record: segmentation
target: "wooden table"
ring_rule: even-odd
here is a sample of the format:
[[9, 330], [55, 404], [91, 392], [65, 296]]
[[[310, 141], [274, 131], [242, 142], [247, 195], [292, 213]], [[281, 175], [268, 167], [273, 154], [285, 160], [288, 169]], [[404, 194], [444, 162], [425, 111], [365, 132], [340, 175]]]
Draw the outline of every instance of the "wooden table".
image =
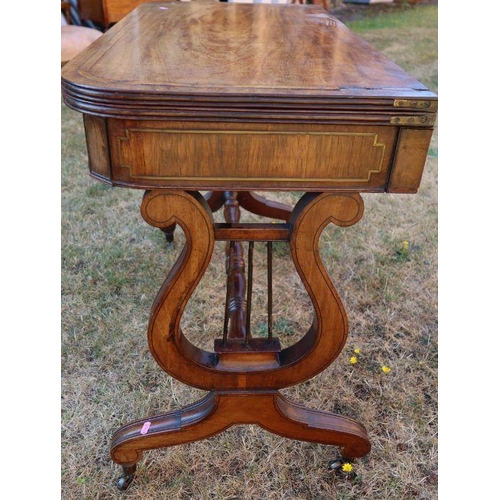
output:
[[[318, 6], [253, 4], [193, 3], [143, 4], [64, 67], [62, 85], [65, 104], [83, 113], [91, 176], [115, 186], [145, 190], [141, 212], [147, 223], [164, 231], [170, 242], [176, 225], [181, 226], [186, 236], [185, 247], [162, 287], [152, 308], [148, 333], [150, 351], [162, 369], [184, 383], [208, 391], [207, 396], [193, 405], [123, 426], [112, 437], [111, 458], [125, 469], [118, 488], [127, 489], [143, 451], [186, 443], [212, 436], [235, 424], [248, 423], [289, 438], [340, 446], [344, 458], [363, 457], [371, 448], [365, 427], [349, 418], [311, 409], [285, 398], [278, 390], [303, 382], [324, 370], [342, 351], [349, 330], [345, 310], [319, 256], [318, 242], [323, 228], [330, 223], [343, 227], [355, 224], [363, 215], [362, 193], [415, 193], [419, 186], [437, 110], [436, 96]], [[292, 259], [314, 308], [314, 322], [299, 342], [283, 349], [273, 333], [272, 302], [272, 243], [276, 241], [289, 241]], [[217, 240], [227, 241], [226, 315], [211, 352], [199, 348], [184, 336], [180, 326], [183, 310], [206, 269]], [[253, 336], [250, 329], [253, 242], [268, 242], [268, 337]], [[300, 191], [305, 193], [294, 208], [272, 202], [254, 193], [258, 191]], [[276, 223], [240, 223], [241, 209], [280, 220]], [[212, 214], [223, 207], [226, 223], [214, 223]]]

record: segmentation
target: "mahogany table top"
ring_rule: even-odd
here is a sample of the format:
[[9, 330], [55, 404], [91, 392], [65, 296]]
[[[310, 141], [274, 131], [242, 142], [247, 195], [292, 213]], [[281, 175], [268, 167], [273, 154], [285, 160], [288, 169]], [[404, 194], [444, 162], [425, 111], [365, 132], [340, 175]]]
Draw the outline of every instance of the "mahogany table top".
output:
[[305, 107], [312, 102], [357, 98], [382, 103], [384, 98], [394, 98], [435, 100], [436, 96], [424, 86], [317, 5], [292, 5], [174, 2], [141, 5], [111, 29], [94, 45], [65, 66], [63, 73], [63, 82], [76, 98], [91, 100], [108, 105], [112, 115], [113, 102], [120, 98], [121, 105], [142, 103], [159, 105], [158, 99], [186, 97], [236, 101], [249, 107], [255, 99], [283, 102], [283, 98], [296, 102], [302, 96]]

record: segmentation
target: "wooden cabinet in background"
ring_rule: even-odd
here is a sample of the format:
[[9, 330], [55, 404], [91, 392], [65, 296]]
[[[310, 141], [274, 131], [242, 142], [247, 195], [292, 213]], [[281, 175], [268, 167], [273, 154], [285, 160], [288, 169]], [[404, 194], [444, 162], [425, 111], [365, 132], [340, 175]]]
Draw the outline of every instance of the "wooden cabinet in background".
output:
[[111, 24], [116, 23], [141, 4], [153, 2], [155, 0], [78, 0], [77, 4], [78, 8], [79, 16], [82, 21], [86, 20], [101, 24], [105, 29], [109, 28]]

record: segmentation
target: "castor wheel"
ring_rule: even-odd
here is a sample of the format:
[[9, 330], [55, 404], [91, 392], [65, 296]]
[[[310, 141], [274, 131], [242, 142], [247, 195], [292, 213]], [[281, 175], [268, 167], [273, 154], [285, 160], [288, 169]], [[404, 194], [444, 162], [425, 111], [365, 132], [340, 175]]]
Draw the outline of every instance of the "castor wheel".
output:
[[124, 475], [119, 478], [116, 483], [117, 488], [121, 491], [124, 491], [128, 489], [134, 478], [134, 477], [133, 473], [132, 475]]
[[328, 470], [333, 471], [339, 471], [346, 462], [345, 458], [339, 457], [328, 462]]
[[339, 457], [332, 460], [328, 463], [328, 470], [336, 474], [340, 474], [351, 479], [356, 479], [357, 475], [354, 469], [353, 460], [345, 457]]
[[129, 467], [123, 467], [123, 470], [124, 474], [117, 480], [116, 484], [117, 488], [121, 491], [126, 491], [132, 482], [135, 476], [135, 473], [136, 465]]

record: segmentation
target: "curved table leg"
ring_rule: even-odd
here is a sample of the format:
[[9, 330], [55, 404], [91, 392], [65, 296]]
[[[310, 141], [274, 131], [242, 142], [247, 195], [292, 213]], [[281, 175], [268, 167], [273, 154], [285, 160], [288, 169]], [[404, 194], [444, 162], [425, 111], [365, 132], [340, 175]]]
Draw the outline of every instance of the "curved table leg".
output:
[[339, 446], [343, 457], [351, 459], [364, 456], [369, 452], [371, 447], [365, 428], [354, 420], [335, 414], [309, 409], [302, 405], [290, 401], [277, 391], [254, 391], [250, 393], [214, 391], [201, 400], [183, 408], [150, 418], [137, 421], [124, 426], [116, 432], [112, 439], [111, 456], [114, 461], [123, 466], [124, 474], [118, 483], [119, 489], [126, 489], [132, 481], [135, 470], [135, 465], [140, 459], [144, 450], [168, 447], [204, 439], [215, 435], [237, 424], [256, 424], [271, 432], [287, 438]]
[[269, 200], [266, 199], [250, 191], [244, 191], [242, 192], [238, 192], [238, 200], [241, 207], [250, 212], [255, 214], [288, 222], [290, 219], [293, 209], [285, 204]]
[[271, 432], [288, 438], [337, 446], [341, 448], [342, 457], [349, 459], [360, 458], [369, 453], [371, 446], [365, 427], [361, 424], [350, 418], [331, 413], [307, 408], [302, 404], [291, 402], [278, 392], [273, 396], [275, 407], [277, 411], [276, 418], [267, 419], [261, 426]]

